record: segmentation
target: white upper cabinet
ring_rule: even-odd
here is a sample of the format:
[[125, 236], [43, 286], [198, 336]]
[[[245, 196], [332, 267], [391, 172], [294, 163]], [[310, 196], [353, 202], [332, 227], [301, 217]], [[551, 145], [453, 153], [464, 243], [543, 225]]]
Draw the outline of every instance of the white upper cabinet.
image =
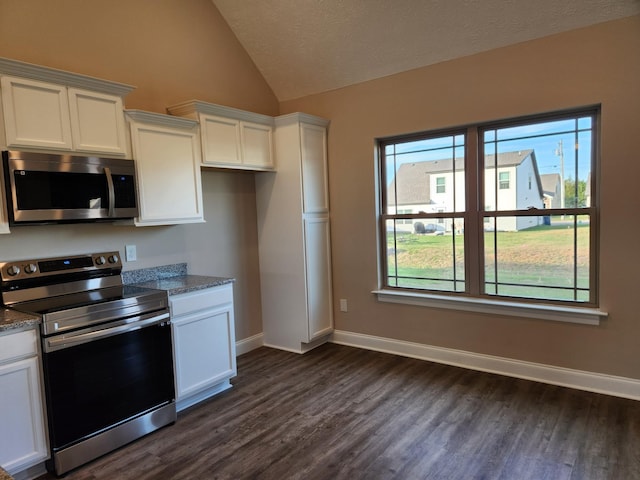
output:
[[6, 143], [8, 147], [38, 147], [60, 150], [71, 150], [73, 145], [71, 135], [71, 127], [67, 91], [66, 87], [32, 80], [3, 76], [0, 80], [1, 85], [6, 137]]
[[125, 124], [122, 99], [118, 96], [103, 94], [75, 88], [68, 88], [73, 147], [74, 151], [120, 154], [127, 155], [127, 145], [125, 131]]
[[217, 164], [224, 165], [228, 167], [236, 167], [240, 168], [242, 165], [242, 154], [240, 138], [240, 123], [238, 120], [204, 114], [200, 116], [201, 137], [203, 158], [203, 164]]
[[169, 107], [168, 110], [171, 114], [196, 120], [200, 122], [203, 160], [201, 165], [222, 168], [261, 171], [270, 171], [275, 169], [273, 136], [274, 122], [273, 117], [194, 100]]
[[0, 139], [3, 148], [23, 148], [48, 151], [64, 151], [122, 157], [128, 155], [128, 149], [122, 97], [132, 90], [130, 86], [7, 59], [0, 58], [0, 87], [2, 91], [2, 107]]
[[246, 167], [258, 170], [274, 170], [273, 142], [273, 126], [261, 124], [252, 122], [240, 121], [240, 136], [242, 151], [242, 164]]
[[135, 225], [165, 225], [204, 222], [202, 202], [202, 192], [200, 170], [201, 157], [199, 145], [198, 124], [192, 120], [136, 110], [127, 110], [126, 115], [130, 124], [133, 155], [135, 161], [139, 199], [139, 216]]
[[328, 185], [327, 154], [326, 149], [327, 139], [326, 126], [320, 126], [315, 124], [300, 122], [300, 148], [302, 153], [301, 158], [302, 165], [301, 169], [303, 194], [303, 210], [305, 214], [321, 213], [325, 213], [329, 212]]

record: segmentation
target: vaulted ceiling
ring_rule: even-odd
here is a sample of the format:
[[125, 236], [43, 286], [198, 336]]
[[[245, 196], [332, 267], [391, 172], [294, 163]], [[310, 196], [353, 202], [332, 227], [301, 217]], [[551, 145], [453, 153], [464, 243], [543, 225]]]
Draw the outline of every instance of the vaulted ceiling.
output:
[[349, 0], [212, 0], [271, 87], [278, 99], [282, 101], [322, 92], [488, 50], [640, 13], [640, 0]]

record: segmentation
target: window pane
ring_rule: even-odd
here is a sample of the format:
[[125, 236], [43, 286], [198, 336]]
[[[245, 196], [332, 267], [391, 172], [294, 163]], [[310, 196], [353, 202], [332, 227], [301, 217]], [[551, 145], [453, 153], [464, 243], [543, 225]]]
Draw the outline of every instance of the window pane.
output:
[[[592, 121], [590, 117], [545, 122], [486, 131], [484, 135], [485, 195], [485, 209], [490, 211], [523, 210], [534, 208], [579, 208], [588, 206], [592, 163]], [[511, 181], [508, 187], [503, 177], [506, 173], [510, 175]]]
[[518, 230], [510, 227], [537, 217], [500, 217], [491, 219], [498, 228], [485, 232], [485, 293], [492, 295], [510, 296], [537, 299], [562, 300], [584, 302], [589, 302], [589, 244], [590, 224], [588, 215], [543, 217], [543, 224], [538, 227]]
[[388, 282], [390, 286], [446, 291], [458, 291], [465, 291], [464, 263], [464, 222], [462, 218], [445, 218], [443, 224], [415, 222], [415, 227], [421, 224], [422, 228], [413, 228], [415, 233], [409, 232], [401, 221], [396, 219], [388, 220], [386, 224], [387, 266]]
[[384, 206], [384, 212], [391, 215], [411, 207], [413, 213], [464, 212], [465, 204], [464, 135], [459, 134], [398, 143], [384, 147], [384, 173], [386, 177], [386, 202]]
[[561, 132], [572, 132], [575, 128], [575, 119], [564, 119], [561, 120], [531, 123], [518, 126], [501, 128], [496, 130], [496, 133], [498, 141], [517, 139], [522, 139], [540, 137], [544, 135]]

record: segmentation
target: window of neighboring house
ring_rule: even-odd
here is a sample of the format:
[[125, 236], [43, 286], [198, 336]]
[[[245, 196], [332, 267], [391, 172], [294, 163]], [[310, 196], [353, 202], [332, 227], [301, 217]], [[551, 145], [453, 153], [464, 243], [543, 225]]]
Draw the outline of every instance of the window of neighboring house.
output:
[[[599, 108], [580, 110], [483, 124], [451, 130], [401, 136], [379, 140], [381, 176], [380, 194], [381, 278], [383, 288], [429, 293], [440, 292], [483, 298], [507, 298], [597, 307], [596, 261], [597, 257], [597, 206], [592, 199], [596, 199], [596, 173]], [[558, 208], [545, 209], [541, 175], [555, 175], [561, 179], [561, 200]], [[426, 205], [410, 218], [426, 225], [427, 234], [418, 235], [400, 227], [406, 219], [400, 212], [403, 204]], [[518, 186], [518, 178], [531, 189], [525, 194], [505, 195], [498, 192], [509, 188], [512, 179]], [[426, 207], [435, 204], [432, 194], [441, 193], [439, 178], [448, 179], [446, 198], [438, 197], [438, 211]], [[429, 188], [435, 184], [435, 193]]]
[[[407, 208], [409, 209], [398, 209], [397, 213], [400, 215], [409, 214], [413, 213], [411, 208]], [[399, 222], [399, 223], [404, 224], [413, 224], [413, 220], [409, 219], [405, 219], [405, 220]]]
[[499, 175], [499, 188], [500, 190], [509, 189], [509, 183], [510, 177], [509, 172], [500, 172]]
[[445, 177], [436, 177], [436, 193], [445, 193]]

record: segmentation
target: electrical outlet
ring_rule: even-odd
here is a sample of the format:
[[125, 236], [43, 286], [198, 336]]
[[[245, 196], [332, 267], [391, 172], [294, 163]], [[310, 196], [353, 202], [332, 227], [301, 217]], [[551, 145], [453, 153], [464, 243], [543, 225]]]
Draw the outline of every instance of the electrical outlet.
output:
[[347, 299], [340, 299], [339, 304], [340, 302], [340, 311], [343, 312], [347, 312], [348, 310], [348, 308]]
[[137, 254], [136, 245], [126, 245], [125, 248], [125, 253], [126, 261], [128, 262], [132, 262], [137, 260]]

